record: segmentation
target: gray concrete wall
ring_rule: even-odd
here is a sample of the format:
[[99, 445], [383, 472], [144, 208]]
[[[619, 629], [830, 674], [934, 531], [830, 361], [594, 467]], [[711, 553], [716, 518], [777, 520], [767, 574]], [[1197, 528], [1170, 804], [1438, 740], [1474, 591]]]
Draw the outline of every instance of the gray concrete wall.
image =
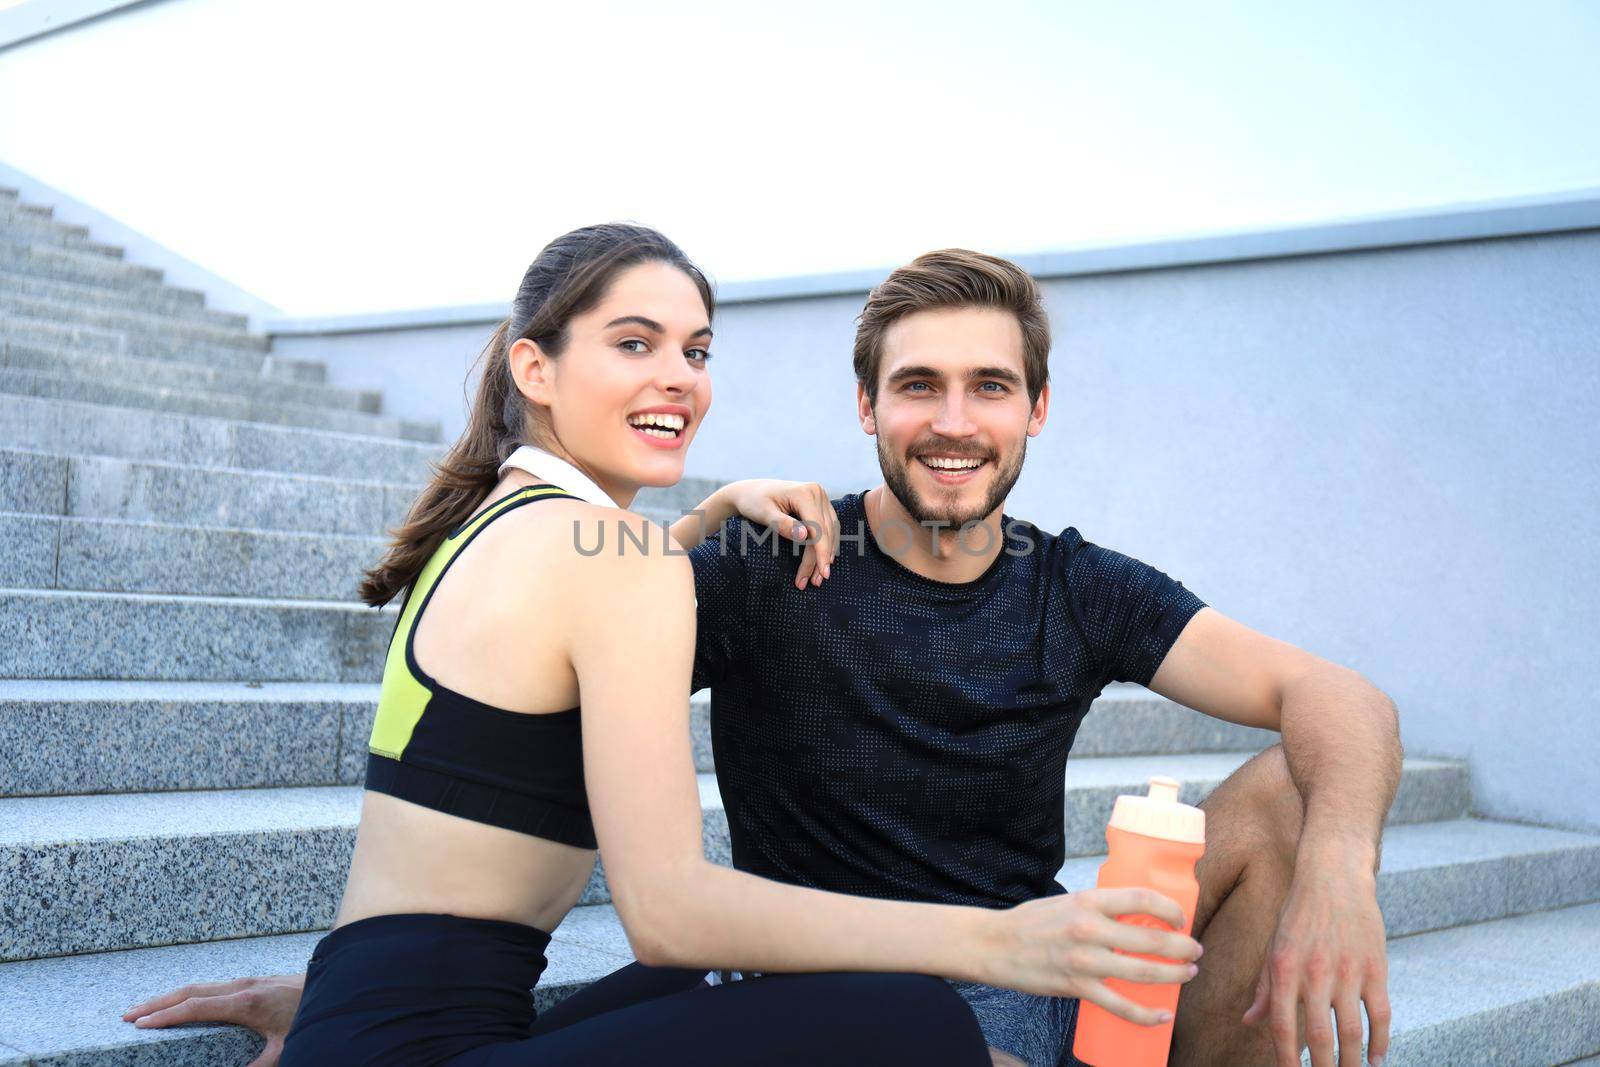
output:
[[347, 387], [383, 389], [383, 412], [405, 418], [439, 421], [445, 441], [452, 441], [463, 431], [469, 400], [467, 375], [499, 320], [450, 325], [374, 331], [274, 335], [272, 351], [275, 356], [326, 361], [328, 384]]
[[[1073, 524], [1090, 539], [1160, 565], [1229, 616], [1366, 673], [1399, 703], [1408, 752], [1470, 758], [1477, 805], [1491, 816], [1600, 829], [1600, 716], [1595, 716], [1600, 570], [1600, 369], [1600, 229], [1586, 231], [1057, 277], [1044, 282], [1055, 331], [1053, 408], [1007, 511], [1053, 530]], [[792, 299], [733, 299], [718, 313], [713, 414], [699, 434], [688, 473], [723, 478], [762, 475], [820, 480], [836, 493], [876, 484], [875, 452], [855, 421], [849, 345], [863, 294], [824, 295]], [[345, 336], [283, 336], [275, 351], [330, 360], [334, 382], [385, 389], [399, 415], [459, 422], [462, 368], [489, 333], [486, 324]]]

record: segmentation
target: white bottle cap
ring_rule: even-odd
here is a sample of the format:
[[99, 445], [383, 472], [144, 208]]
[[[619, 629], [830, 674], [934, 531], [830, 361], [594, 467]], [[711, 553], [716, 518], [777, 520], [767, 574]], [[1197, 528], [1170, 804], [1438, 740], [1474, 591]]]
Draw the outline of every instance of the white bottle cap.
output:
[[1115, 828], [1151, 837], [1189, 843], [1203, 844], [1205, 840], [1205, 814], [1202, 809], [1177, 802], [1180, 784], [1177, 780], [1164, 776], [1151, 776], [1148, 795], [1120, 795], [1116, 800], [1110, 825]]

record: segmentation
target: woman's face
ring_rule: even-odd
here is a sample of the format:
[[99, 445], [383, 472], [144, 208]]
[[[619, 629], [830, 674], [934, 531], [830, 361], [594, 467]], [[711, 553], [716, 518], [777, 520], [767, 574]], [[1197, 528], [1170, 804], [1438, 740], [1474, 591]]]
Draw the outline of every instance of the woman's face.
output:
[[[711, 383], [707, 368], [712, 333], [699, 288], [681, 269], [659, 261], [630, 266], [615, 276], [597, 306], [569, 321], [567, 347], [557, 359], [540, 358], [533, 343], [521, 340], [513, 348], [511, 367], [525, 395], [548, 407], [551, 425], [563, 451], [622, 507], [629, 507], [639, 486], [671, 486], [682, 477], [688, 447], [712, 401]], [[535, 350], [519, 357], [522, 346]]]

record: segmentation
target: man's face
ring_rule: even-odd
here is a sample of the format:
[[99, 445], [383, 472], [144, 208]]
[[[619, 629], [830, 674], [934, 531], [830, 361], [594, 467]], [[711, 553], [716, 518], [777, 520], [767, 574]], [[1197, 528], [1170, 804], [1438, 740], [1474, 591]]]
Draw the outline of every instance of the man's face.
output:
[[881, 470], [888, 488], [918, 523], [943, 522], [954, 528], [985, 518], [1001, 506], [1021, 472], [1027, 438], [1042, 430], [1048, 402], [1048, 385], [1035, 403], [1027, 395], [1021, 327], [1012, 312], [989, 308], [944, 308], [913, 313], [895, 321], [884, 334], [877, 403], [869, 405], [864, 388], [858, 387], [858, 413], [865, 431], [876, 436]]

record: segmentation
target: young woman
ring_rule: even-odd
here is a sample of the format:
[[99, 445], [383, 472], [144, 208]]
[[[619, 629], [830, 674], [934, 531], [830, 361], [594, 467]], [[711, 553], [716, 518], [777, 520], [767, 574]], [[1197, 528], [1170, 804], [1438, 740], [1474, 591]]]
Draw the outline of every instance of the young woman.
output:
[[[282, 1056], [283, 1067], [328, 1064], [794, 1063], [987, 1064], [990, 1060], [971, 1011], [937, 975], [1068, 996], [1078, 903], [1063, 895], [1001, 911], [856, 898], [779, 884], [706, 862], [687, 720], [696, 610], [689, 562], [628, 507], [640, 486], [670, 486], [682, 476], [685, 453], [710, 405], [711, 289], [673, 243], [645, 227], [612, 225], [583, 228], [551, 242], [524, 275], [509, 318], [491, 341], [470, 422], [361, 591], [371, 605], [406, 594], [386, 664], [355, 851], [335, 927], [315, 948]], [[613, 900], [634, 952], [644, 964], [768, 972], [768, 977], [659, 998], [552, 1029], [535, 1027], [530, 991], [544, 967], [549, 934], [579, 900], [600, 845]], [[144, 1026], [222, 1017], [203, 1008], [179, 1012], [195, 989], [129, 1011]], [[1177, 913], [1151, 894], [1130, 894], [1120, 912]], [[826, 545], [808, 561], [813, 581], [827, 573]], [[270, 1003], [293, 1003], [293, 991], [280, 986]], [[1175, 965], [1158, 980], [1182, 981], [1187, 971]]]

